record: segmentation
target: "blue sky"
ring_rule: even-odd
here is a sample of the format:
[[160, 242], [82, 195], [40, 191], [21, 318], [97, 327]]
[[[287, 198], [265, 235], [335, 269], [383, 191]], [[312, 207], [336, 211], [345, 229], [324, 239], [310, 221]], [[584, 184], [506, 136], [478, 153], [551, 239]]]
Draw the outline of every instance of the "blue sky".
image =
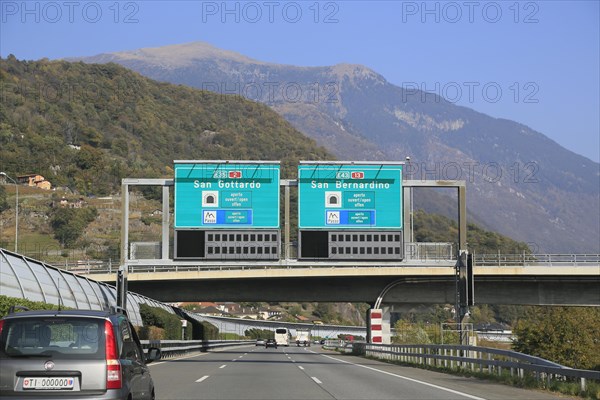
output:
[[600, 1], [448, 1], [233, 1], [12, 1], [0, 0], [0, 54], [4, 57], [12, 53], [20, 59], [63, 58], [197, 41], [204, 41], [221, 48], [235, 51], [256, 59], [278, 63], [311, 66], [354, 63], [368, 66], [396, 85], [421, 88], [441, 95], [456, 103], [496, 117], [515, 120], [543, 133], [568, 149], [598, 162], [600, 158]]

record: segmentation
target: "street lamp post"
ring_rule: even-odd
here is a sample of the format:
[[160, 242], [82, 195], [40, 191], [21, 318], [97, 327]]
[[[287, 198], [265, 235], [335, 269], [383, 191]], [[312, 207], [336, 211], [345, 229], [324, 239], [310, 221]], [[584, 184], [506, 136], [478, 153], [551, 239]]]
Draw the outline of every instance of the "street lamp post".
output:
[[16, 254], [18, 251], [18, 224], [19, 218], [18, 197], [19, 193], [18, 192], [18, 183], [12, 178], [4, 172], [0, 172], [0, 176], [2, 176], [11, 181], [15, 184], [16, 191], [15, 210], [15, 239], [14, 250]]

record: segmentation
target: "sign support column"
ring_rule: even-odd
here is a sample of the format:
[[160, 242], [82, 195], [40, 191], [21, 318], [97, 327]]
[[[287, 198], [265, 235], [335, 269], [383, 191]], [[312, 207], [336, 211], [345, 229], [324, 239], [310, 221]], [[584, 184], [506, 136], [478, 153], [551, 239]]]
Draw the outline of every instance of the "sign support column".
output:
[[289, 219], [290, 221], [290, 185], [288, 181], [284, 188], [285, 194], [285, 201], [284, 208], [285, 206], [284, 217], [285, 222], [284, 233], [285, 237], [284, 248], [284, 259], [289, 261], [290, 255], [290, 224]]
[[468, 345], [469, 338], [465, 337], [465, 333], [463, 327], [465, 319], [469, 314], [469, 307], [471, 293], [469, 293], [470, 280], [467, 272], [468, 256], [467, 246], [466, 215], [466, 186], [458, 186], [458, 192], [459, 244], [459, 253], [457, 259], [457, 282], [458, 286], [457, 295], [458, 299], [457, 304], [457, 316], [459, 327], [460, 343], [464, 345]]
[[404, 243], [406, 251], [407, 246], [406, 245], [410, 242], [409, 248], [411, 252], [407, 257], [412, 257], [414, 250], [414, 245], [412, 242], [413, 233], [412, 230], [413, 226], [412, 221], [413, 216], [412, 213], [413, 206], [412, 201], [412, 193], [413, 187], [404, 185], [403, 188], [403, 219], [405, 222], [403, 234]]
[[127, 297], [127, 277], [128, 269], [127, 262], [129, 258], [128, 250], [129, 246], [128, 233], [129, 235], [129, 186], [123, 179], [121, 187], [122, 216], [121, 231], [121, 241], [120, 264], [116, 281], [117, 285], [117, 306], [126, 309]]
[[169, 197], [169, 186], [163, 186], [162, 191], [162, 235], [161, 258], [164, 260], [169, 259], [169, 242], [170, 244], [169, 227], [170, 216], [169, 212], [170, 210]]

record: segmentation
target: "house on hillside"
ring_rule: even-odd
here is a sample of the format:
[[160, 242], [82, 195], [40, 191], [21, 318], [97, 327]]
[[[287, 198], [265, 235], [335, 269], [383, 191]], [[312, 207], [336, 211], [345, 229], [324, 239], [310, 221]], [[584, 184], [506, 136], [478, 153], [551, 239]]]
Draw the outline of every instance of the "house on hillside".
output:
[[42, 176], [37, 174], [29, 174], [25, 175], [17, 176], [17, 181], [22, 184], [25, 184], [31, 187], [35, 187], [40, 188], [46, 190], [51, 190], [51, 183]]
[[245, 308], [247, 307], [242, 307], [241, 310], [240, 310], [233, 312], [230, 311], [230, 314], [234, 317], [244, 319], [251, 319], [256, 320], [260, 317], [257, 311], [254, 307]]
[[196, 312], [204, 315], [213, 316], [222, 316], [222, 311], [217, 308], [213, 306], [209, 306], [209, 307], [202, 308]]
[[80, 197], [79, 199], [71, 201], [65, 197], [63, 196], [60, 201], [59, 205], [63, 208], [83, 208], [83, 207], [86, 203], [83, 197]]
[[240, 304], [231, 302], [223, 302], [225, 303], [220, 303], [220, 306], [222, 306], [225, 313], [233, 314], [237, 313], [241, 313], [243, 308]]
[[262, 319], [267, 320], [269, 319], [274, 320], [280, 319], [282, 314], [282, 310], [267, 308], [262, 308], [258, 310], [259, 317]]

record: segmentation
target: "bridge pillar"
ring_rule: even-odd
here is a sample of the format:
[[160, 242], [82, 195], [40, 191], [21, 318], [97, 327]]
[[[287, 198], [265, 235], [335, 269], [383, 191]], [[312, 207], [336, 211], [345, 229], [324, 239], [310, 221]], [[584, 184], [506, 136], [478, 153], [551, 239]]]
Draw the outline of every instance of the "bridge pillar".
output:
[[382, 307], [383, 312], [382, 329], [382, 344], [391, 344], [391, 316], [392, 308], [393, 307], [389, 306]]

